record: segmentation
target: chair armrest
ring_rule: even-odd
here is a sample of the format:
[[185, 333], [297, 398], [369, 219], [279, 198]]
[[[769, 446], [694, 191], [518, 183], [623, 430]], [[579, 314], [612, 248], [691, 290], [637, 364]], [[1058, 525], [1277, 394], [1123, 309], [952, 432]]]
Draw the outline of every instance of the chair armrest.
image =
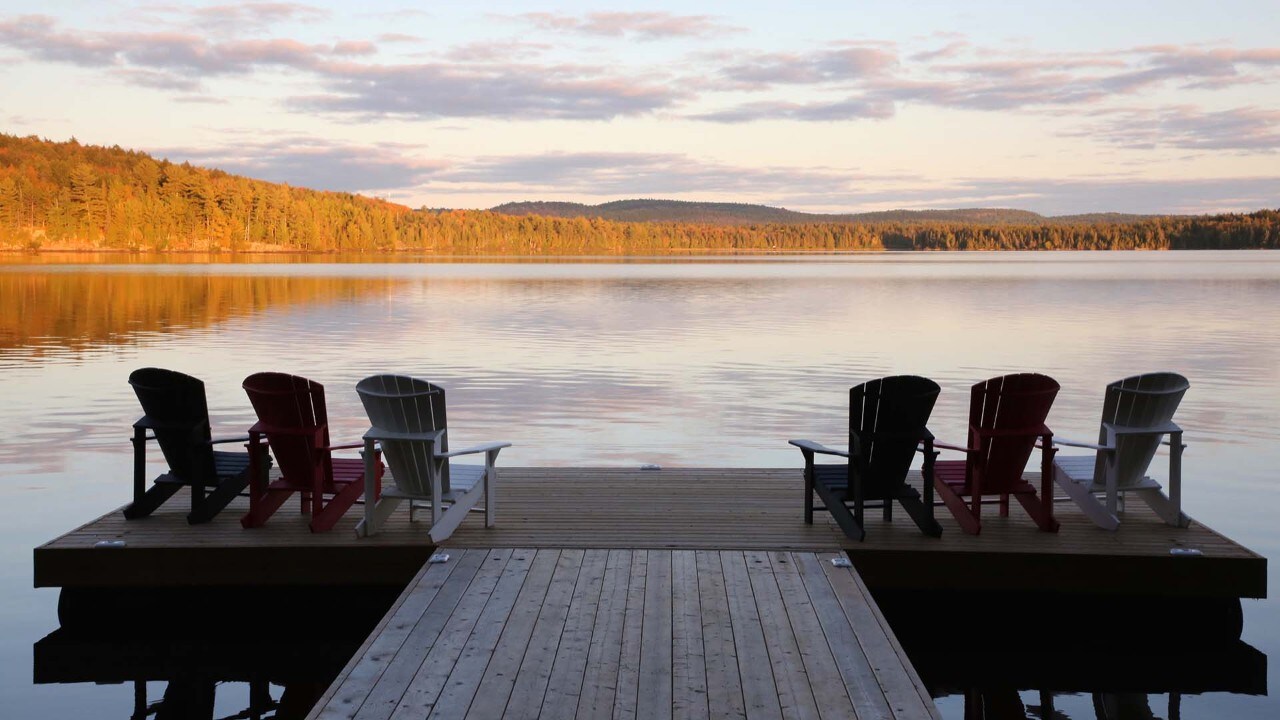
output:
[[278, 435], [309, 438], [317, 438], [321, 437], [324, 430], [324, 426], [318, 426], [312, 429], [283, 427], [272, 425], [259, 421], [249, 428], [248, 432], [251, 434], [272, 435]]
[[366, 439], [382, 441], [404, 441], [437, 442], [444, 434], [445, 430], [439, 430], [416, 433], [391, 431], [372, 427], [362, 435]]
[[435, 457], [440, 458], [446, 458], [469, 454], [475, 454], [494, 451], [511, 446], [511, 442], [492, 442], [470, 447], [459, 450], [441, 453], [439, 452], [435, 453]]
[[1153, 426], [1130, 427], [1111, 423], [1103, 423], [1103, 426], [1118, 435], [1166, 434], [1182, 432], [1182, 429], [1176, 424], [1172, 422], [1167, 422], [1162, 424]]
[[803, 439], [794, 439], [788, 442], [804, 451], [808, 451], [813, 453], [838, 456], [846, 458], [850, 456], [848, 452], [830, 448], [809, 440]]
[[1114, 448], [1104, 445], [1064, 439], [1056, 436], [1053, 441], [1054, 445], [1066, 446], [1091, 449], [1101, 451], [1114, 451]]
[[222, 444], [237, 442], [247, 442], [251, 439], [247, 436], [242, 437], [228, 438], [222, 438], [212, 439], [207, 442], [211, 445]]
[[168, 423], [155, 420], [148, 416], [144, 415], [133, 424], [133, 428], [142, 428], [151, 430], [164, 429], [184, 429], [191, 426], [189, 423]]
[[366, 446], [363, 441], [358, 443], [350, 443], [338, 445], [322, 446], [316, 449], [323, 450], [327, 450], [331, 451], [335, 450], [354, 449], [358, 448], [362, 449]]
[[967, 453], [975, 453], [980, 451], [975, 448], [971, 448], [935, 441], [932, 446], [936, 449], [943, 449]]
[[1052, 433], [1047, 426], [1042, 425], [1040, 428], [1035, 430], [1023, 428], [1015, 429], [1001, 429], [979, 428], [970, 426], [970, 430], [973, 435], [977, 437], [1027, 437], [1034, 436], [1038, 437], [1047, 435], [1051, 436]]

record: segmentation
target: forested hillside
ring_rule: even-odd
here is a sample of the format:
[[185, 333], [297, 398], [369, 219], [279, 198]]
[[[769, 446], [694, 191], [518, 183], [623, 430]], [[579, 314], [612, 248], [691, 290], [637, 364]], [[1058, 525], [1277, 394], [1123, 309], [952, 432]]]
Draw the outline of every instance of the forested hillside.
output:
[[[1048, 219], [1022, 211], [989, 210], [923, 211], [868, 215], [861, 221], [662, 222], [626, 222], [584, 217], [550, 217], [467, 210], [417, 210], [357, 195], [295, 188], [152, 158], [139, 152], [0, 134], [0, 247], [34, 249], [201, 250], [285, 250], [311, 252], [360, 252], [412, 250], [438, 254], [552, 255], [597, 254], [643, 254], [712, 251], [918, 249], [1113, 249], [1280, 248], [1280, 211], [1266, 210], [1248, 214], [1138, 218], [1082, 216], [1079, 220]], [[716, 203], [722, 213], [750, 208], [789, 214], [777, 208]], [[623, 201], [620, 205], [634, 208], [668, 201]], [[978, 221], [974, 213], [995, 213], [989, 221]]]

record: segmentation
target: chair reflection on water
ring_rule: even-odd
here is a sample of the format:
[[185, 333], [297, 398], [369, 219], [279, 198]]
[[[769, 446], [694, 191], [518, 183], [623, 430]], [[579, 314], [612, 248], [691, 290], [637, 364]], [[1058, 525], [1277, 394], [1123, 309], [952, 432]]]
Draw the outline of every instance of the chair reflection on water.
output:
[[[91, 591], [64, 590], [58, 607], [62, 625], [35, 643], [32, 649], [35, 684], [124, 684], [133, 686], [134, 718], [258, 718], [302, 718], [332, 682], [403, 589], [398, 586], [369, 585], [338, 588], [313, 586], [255, 587], [139, 588]], [[99, 706], [89, 717], [119, 717]], [[231, 716], [228, 706], [244, 710]], [[156, 683], [166, 685], [159, 698]], [[223, 706], [215, 716], [215, 704]], [[227, 612], [228, 607], [246, 612]]]

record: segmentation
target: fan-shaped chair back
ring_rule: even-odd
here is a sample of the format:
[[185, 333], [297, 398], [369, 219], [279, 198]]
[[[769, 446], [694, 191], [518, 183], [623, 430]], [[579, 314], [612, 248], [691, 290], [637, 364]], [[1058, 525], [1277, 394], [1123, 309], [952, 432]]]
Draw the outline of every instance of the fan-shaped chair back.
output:
[[265, 372], [252, 375], [244, 380], [243, 386], [254, 408], [280, 470], [284, 475], [299, 480], [322, 473], [327, 482], [333, 477], [330, 454], [319, 449], [330, 445], [323, 385], [305, 378], [276, 372]]
[[[360, 381], [356, 387], [373, 429], [393, 433], [419, 434], [443, 431], [434, 446], [437, 452], [448, 452], [445, 390], [422, 379], [398, 375], [375, 375]], [[403, 492], [420, 497], [429, 497], [432, 493], [431, 471], [433, 467], [441, 476], [442, 492], [449, 493], [449, 462], [433, 457], [433, 444], [422, 440], [384, 440], [381, 444], [383, 454], [397, 487]]]
[[172, 473], [189, 481], [202, 481], [215, 479], [213, 452], [209, 442], [211, 437], [204, 383], [198, 379], [176, 371], [158, 368], [142, 368], [130, 373], [129, 381], [143, 409], [146, 424], [151, 428]]
[[[1130, 377], [1111, 383], [1106, 390], [1099, 439], [1100, 445], [1108, 442], [1106, 424], [1131, 428], [1147, 428], [1158, 427], [1170, 422], [1189, 386], [1188, 380], [1181, 375], [1170, 372], [1157, 372]], [[1117, 486], [1121, 488], [1138, 484], [1144, 477], [1161, 441], [1161, 436], [1148, 434], [1136, 435], [1123, 434], [1116, 437]], [[1094, 478], [1096, 483], [1104, 485], [1107, 459], [1104, 453], [1099, 453], [1095, 462]]]
[[941, 388], [932, 380], [916, 376], [893, 376], [873, 380], [850, 389], [850, 448], [858, 447], [865, 494], [869, 498], [883, 497], [896, 490], [908, 472]]
[[1009, 492], [1022, 482], [1022, 475], [1060, 386], [1056, 381], [1042, 374], [1022, 373], [997, 377], [975, 384], [971, 392], [969, 446], [980, 451], [969, 456], [969, 480], [976, 464], [982, 468], [982, 493], [987, 494]]

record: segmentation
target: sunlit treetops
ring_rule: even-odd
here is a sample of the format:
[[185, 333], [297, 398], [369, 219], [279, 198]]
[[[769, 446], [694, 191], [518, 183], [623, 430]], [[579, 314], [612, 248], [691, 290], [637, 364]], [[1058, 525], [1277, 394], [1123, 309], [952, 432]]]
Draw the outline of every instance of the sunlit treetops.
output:
[[156, 159], [140, 152], [0, 134], [0, 247], [89, 249], [356, 252], [413, 250], [444, 254], [651, 254], [709, 251], [939, 249], [1133, 249], [1274, 248], [1280, 246], [1280, 210], [1208, 216], [1086, 216], [1047, 218], [1017, 210], [899, 211], [851, 216], [812, 216], [755, 205], [638, 200], [595, 206], [622, 219], [583, 216], [592, 207], [568, 203], [520, 203], [494, 209], [517, 213], [537, 212], [545, 205], [545, 215], [467, 210], [417, 210], [360, 195], [304, 189]]

